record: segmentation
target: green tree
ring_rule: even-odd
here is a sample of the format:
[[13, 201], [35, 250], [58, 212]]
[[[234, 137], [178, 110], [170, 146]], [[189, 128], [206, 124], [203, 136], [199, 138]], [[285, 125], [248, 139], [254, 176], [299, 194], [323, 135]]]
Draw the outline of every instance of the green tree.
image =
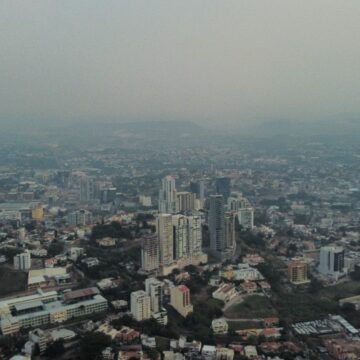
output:
[[51, 358], [57, 357], [65, 352], [64, 342], [62, 339], [54, 341], [51, 345], [50, 344], [47, 348], [45, 352], [45, 355]]
[[103, 349], [111, 345], [111, 337], [100, 332], [89, 332], [83, 337], [80, 343], [80, 350], [81, 358], [88, 360], [93, 360], [97, 359], [100, 355]]

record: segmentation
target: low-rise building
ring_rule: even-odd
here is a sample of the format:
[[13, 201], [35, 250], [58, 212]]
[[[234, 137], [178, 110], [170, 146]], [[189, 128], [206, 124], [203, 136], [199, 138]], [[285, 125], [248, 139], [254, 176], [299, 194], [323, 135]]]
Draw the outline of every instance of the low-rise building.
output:
[[116, 239], [109, 237], [104, 237], [106, 238], [97, 239], [96, 242], [100, 247], [114, 247], [116, 244]]
[[234, 359], [234, 355], [235, 353], [233, 349], [224, 347], [221, 347], [216, 349], [216, 360], [232, 360]]
[[344, 339], [324, 339], [324, 345], [328, 352], [334, 359], [339, 360], [358, 360], [360, 357], [360, 344], [355, 341]]
[[227, 302], [228, 302], [238, 295], [234, 285], [232, 284], [224, 283], [216, 290], [212, 293], [212, 297], [218, 300], [220, 300], [226, 303]]
[[228, 324], [226, 320], [222, 318], [218, 319], [214, 319], [211, 326], [214, 333], [215, 334], [226, 334], [228, 331]]
[[3, 335], [8, 335], [18, 332], [21, 328], [38, 327], [45, 325], [57, 323], [83, 316], [87, 316], [91, 314], [106, 311], [108, 306], [106, 299], [101, 296], [96, 288], [89, 288], [69, 292], [62, 294], [55, 291], [48, 292], [44, 292], [40, 290], [36, 294], [17, 298], [8, 299], [0, 302], [0, 328]]

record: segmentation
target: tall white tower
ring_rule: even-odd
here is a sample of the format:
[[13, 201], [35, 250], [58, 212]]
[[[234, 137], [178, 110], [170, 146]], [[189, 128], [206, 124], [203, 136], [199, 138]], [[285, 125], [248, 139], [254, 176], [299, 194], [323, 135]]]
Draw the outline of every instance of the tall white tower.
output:
[[145, 291], [141, 290], [134, 292], [131, 293], [131, 312], [134, 318], [138, 321], [142, 321], [148, 319], [150, 319], [151, 315], [151, 302], [150, 297]]
[[159, 212], [162, 213], [166, 213], [170, 214], [176, 212], [176, 190], [175, 181], [174, 177], [170, 176], [166, 176], [166, 177], [162, 179], [162, 184], [161, 188], [159, 192]]
[[198, 256], [202, 255], [202, 233], [201, 218], [198, 216], [188, 216], [187, 219], [188, 225], [187, 223], [188, 241], [188, 252], [190, 256]]

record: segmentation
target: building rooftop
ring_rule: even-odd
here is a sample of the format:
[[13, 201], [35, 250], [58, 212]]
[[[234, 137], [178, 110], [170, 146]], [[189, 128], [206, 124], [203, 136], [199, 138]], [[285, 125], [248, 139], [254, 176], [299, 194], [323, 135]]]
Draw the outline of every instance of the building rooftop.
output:
[[99, 292], [97, 288], [93, 287], [91, 288], [89, 288], [77, 290], [72, 291], [64, 294], [64, 302], [69, 301], [84, 297], [91, 296], [99, 294]]

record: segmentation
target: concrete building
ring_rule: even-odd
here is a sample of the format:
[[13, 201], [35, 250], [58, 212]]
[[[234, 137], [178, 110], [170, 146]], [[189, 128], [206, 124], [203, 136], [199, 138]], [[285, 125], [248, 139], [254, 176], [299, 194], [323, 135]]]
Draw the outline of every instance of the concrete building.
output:
[[209, 221], [210, 243], [210, 248], [214, 255], [221, 257], [221, 253], [226, 249], [225, 228], [224, 200], [224, 198], [220, 195], [211, 195], [210, 198], [210, 205], [208, 223]]
[[161, 188], [159, 192], [159, 212], [161, 213], [165, 213], [169, 214], [177, 212], [176, 211], [176, 192], [175, 179], [171, 176], [166, 176], [166, 177], [162, 179], [162, 184]]
[[215, 335], [216, 334], [227, 334], [228, 332], [228, 324], [226, 320], [221, 318], [220, 319], [216, 319], [212, 320], [212, 322], [211, 327]]
[[228, 211], [233, 211], [238, 212], [239, 209], [250, 207], [250, 204], [248, 200], [244, 197], [243, 196], [241, 192], [231, 192], [231, 194], [227, 201], [227, 207]]
[[188, 247], [189, 254], [187, 254], [191, 257], [198, 257], [203, 255], [202, 246], [202, 227], [201, 218], [198, 216], [187, 216], [187, 233], [189, 246]]
[[329, 246], [320, 248], [320, 257], [319, 272], [323, 275], [332, 277], [337, 278], [345, 274], [344, 263], [344, 257], [345, 259], [344, 250], [342, 247]]
[[84, 248], [78, 247], [71, 247], [69, 252], [70, 254], [70, 259], [73, 261], [77, 261], [77, 259], [81, 256], [85, 254], [85, 252]]
[[196, 206], [196, 196], [194, 193], [188, 192], [177, 192], [176, 195], [176, 212], [186, 213], [187, 212], [194, 211]]
[[152, 203], [151, 196], [141, 195], [139, 197], [139, 203], [144, 207], [151, 207], [152, 205]]
[[173, 255], [175, 260], [188, 256], [189, 252], [189, 247], [187, 227], [187, 220], [186, 216], [182, 215], [173, 215], [172, 218], [173, 229], [174, 251]]
[[172, 264], [174, 259], [173, 253], [174, 245], [174, 238], [173, 229], [172, 214], [159, 214], [156, 221], [156, 227], [158, 239], [159, 244], [160, 254], [159, 258], [160, 266], [167, 266]]
[[195, 194], [198, 199], [199, 199], [202, 204], [205, 198], [205, 182], [202, 178], [201, 180], [195, 181], [191, 181], [190, 184], [190, 191]]
[[290, 282], [295, 285], [302, 284], [309, 282], [308, 275], [307, 273], [308, 267], [306, 262], [300, 259], [292, 259], [288, 264], [288, 277]]
[[141, 257], [141, 266], [144, 271], [149, 272], [155, 271], [159, 268], [160, 262], [160, 251], [159, 240], [157, 235], [149, 235], [142, 238]]
[[192, 311], [193, 313], [193, 307], [190, 301], [190, 291], [187, 286], [183, 285], [179, 285], [181, 286], [174, 287], [170, 289], [170, 303], [173, 308], [182, 316], [184, 317], [188, 316]]
[[40, 290], [35, 294], [17, 298], [8, 299], [0, 302], [0, 327], [3, 335], [8, 335], [18, 332], [21, 328], [35, 327], [39, 327], [44, 325], [61, 323], [67, 320], [88, 315], [95, 313], [106, 311], [108, 306], [107, 300], [100, 295], [98, 289], [94, 288], [90, 288], [72, 291], [62, 294], [55, 291], [48, 292], [44, 292]]
[[67, 221], [70, 226], [84, 226], [92, 224], [93, 219], [92, 217], [92, 213], [86, 210], [82, 209], [83, 210], [79, 210], [72, 212], [70, 212], [67, 217]]
[[18, 254], [13, 258], [14, 268], [14, 269], [22, 271], [28, 271], [31, 267], [31, 255], [29, 251], [25, 251], [24, 253]]
[[220, 177], [216, 179], [216, 193], [220, 195], [224, 198], [224, 199], [226, 202], [229, 197], [231, 192], [231, 187], [230, 178], [228, 177]]
[[95, 199], [95, 184], [94, 179], [91, 178], [87, 176], [84, 176], [80, 178], [80, 201], [83, 202], [87, 202], [91, 201]]
[[238, 295], [238, 293], [234, 285], [230, 283], [224, 283], [216, 290], [212, 293], [212, 297], [215, 299], [223, 301], [225, 303], [229, 302], [231, 300]]
[[44, 210], [42, 205], [41, 204], [37, 204], [32, 210], [32, 219], [37, 220], [39, 221], [44, 219]]
[[234, 212], [226, 212], [225, 215], [225, 235], [226, 245], [228, 248], [232, 248], [235, 246], [236, 242], [236, 222], [235, 224], [236, 218], [236, 213]]
[[246, 207], [248, 208], [243, 208], [238, 210], [238, 219], [239, 223], [243, 228], [248, 230], [252, 230], [254, 226], [254, 209], [251, 207]]
[[155, 278], [147, 278], [145, 281], [145, 289], [146, 293], [150, 296], [151, 310], [153, 313], [157, 313], [161, 311], [163, 306], [164, 285], [162, 282]]
[[163, 275], [169, 274], [175, 268], [181, 268], [191, 264], [196, 265], [207, 262], [207, 256], [202, 251], [202, 225], [200, 216], [188, 216], [179, 214], [175, 215], [167, 214], [159, 214], [156, 221], [157, 235], [151, 235], [143, 239], [142, 248], [142, 270], [150, 272], [159, 270]]
[[150, 297], [145, 291], [141, 290], [130, 293], [132, 294], [131, 295], [131, 312], [133, 316], [137, 321], [141, 321], [146, 320], [151, 318], [151, 301]]

